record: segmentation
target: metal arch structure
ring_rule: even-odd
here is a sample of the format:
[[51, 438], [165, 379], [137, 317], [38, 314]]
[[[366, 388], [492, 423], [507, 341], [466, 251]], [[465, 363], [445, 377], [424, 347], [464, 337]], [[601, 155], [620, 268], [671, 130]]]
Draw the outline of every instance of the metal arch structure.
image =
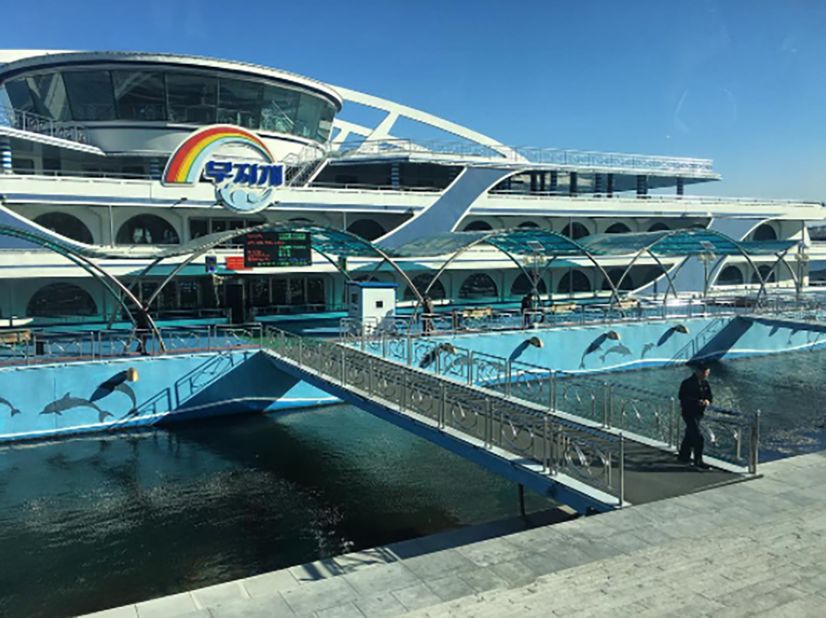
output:
[[[106, 288], [126, 313], [133, 325], [137, 324], [133, 312], [124, 300], [124, 296], [130, 300], [136, 307], [143, 311], [140, 301], [123, 283], [80, 252], [67, 245], [62, 245], [52, 239], [22, 229], [0, 224], [0, 235], [20, 239], [51, 251], [69, 260], [81, 268]], [[145, 316], [154, 336], [158, 338], [159, 344], [163, 346], [161, 334], [153, 318], [149, 313], [145, 311]]]
[[[474, 239], [456, 250], [442, 265], [435, 273], [423, 294], [425, 297], [448, 267], [452, 263], [467, 251], [481, 244], [488, 244], [504, 254], [525, 274], [535, 291], [538, 282], [528, 273], [520, 262], [512, 253], [495, 243], [495, 237], [500, 236], [506, 236], [512, 233], [525, 233], [525, 229], [515, 229], [513, 230], [495, 230]], [[547, 238], [562, 239], [572, 250], [571, 256], [585, 256], [603, 276], [610, 286], [612, 294], [612, 300], [619, 302], [620, 294], [618, 289], [603, 267], [586, 247], [576, 241], [556, 232], [549, 230], [531, 230], [531, 234], [541, 234]], [[422, 301], [421, 296], [417, 294], [420, 298], [411, 314], [411, 322], [414, 320]], [[555, 255], [547, 262], [546, 267], [559, 256]]]
[[331, 147], [338, 149], [351, 134], [363, 137], [365, 141], [392, 140], [397, 138], [390, 133], [397, 121], [402, 118], [412, 120], [464, 139], [491, 150], [505, 159], [516, 162], [528, 162], [526, 158], [513, 149], [488, 136], [458, 124], [423, 111], [385, 99], [339, 86], [330, 85], [344, 100], [385, 112], [386, 116], [373, 128], [336, 118], [333, 122], [334, 128], [338, 128], [339, 132], [331, 142]]
[[[189, 264], [217, 246], [221, 244], [251, 232], [279, 231], [302, 232], [310, 233], [312, 239], [313, 233], [333, 233], [344, 236], [382, 259], [380, 266], [387, 262], [394, 270], [407, 284], [413, 288], [419, 302], [423, 302], [423, 298], [418, 292], [409, 277], [390, 255], [378, 246], [350, 232], [321, 226], [298, 226], [281, 223], [268, 223], [248, 228], [233, 230], [218, 234], [190, 251], [184, 246], [157, 259], [153, 264], [157, 264], [167, 257], [179, 257], [185, 255], [185, 259], [179, 263], [175, 267], [159, 285], [148, 300], [146, 305], [151, 305], [166, 286]], [[311, 248], [328, 262], [348, 279], [352, 280], [351, 275], [336, 262], [330, 255], [337, 255], [312, 243], [311, 239]], [[142, 276], [148, 271], [144, 269]]]
[[[758, 277], [760, 285], [757, 298], [758, 303], [766, 293], [765, 280], [748, 253], [745, 249], [742, 244], [729, 236], [715, 230], [705, 229], [702, 233], [718, 237], [732, 245], [737, 251], [747, 262]], [[636, 262], [642, 255], [647, 253], [656, 259], [656, 254], [655, 250], [658, 245], [670, 238], [682, 235], [686, 235], [686, 230], [670, 230], [670, 231], [659, 234], [657, 238], [640, 249], [634, 256], [627, 266], [616, 286], [620, 286]], [[674, 289], [673, 282], [669, 277], [669, 286]]]

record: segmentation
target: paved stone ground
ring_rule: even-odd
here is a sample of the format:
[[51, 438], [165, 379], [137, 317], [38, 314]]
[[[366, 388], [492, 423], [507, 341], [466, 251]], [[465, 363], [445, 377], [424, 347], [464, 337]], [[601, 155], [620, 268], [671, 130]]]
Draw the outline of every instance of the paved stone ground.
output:
[[341, 557], [94, 614], [105, 618], [186, 616], [210, 618], [267, 616], [364, 617], [411, 614], [419, 616], [702, 616], [825, 616], [826, 604], [826, 495], [821, 484], [826, 477], [826, 453], [818, 453], [762, 465], [764, 478], [594, 516], [470, 543], [459, 533], [450, 538], [453, 547], [442, 548], [448, 536], [428, 538]]

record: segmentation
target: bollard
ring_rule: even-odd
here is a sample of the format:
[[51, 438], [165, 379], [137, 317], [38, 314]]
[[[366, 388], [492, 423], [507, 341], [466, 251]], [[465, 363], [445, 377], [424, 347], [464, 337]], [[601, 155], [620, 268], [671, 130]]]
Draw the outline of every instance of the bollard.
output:
[[756, 474], [757, 470], [759, 451], [758, 447], [759, 437], [759, 420], [762, 412], [758, 409], [753, 420], [751, 430], [749, 472], [752, 474]]
[[620, 442], [619, 465], [619, 505], [621, 509], [624, 503], [625, 485], [624, 459], [625, 455], [624, 437], [621, 431], [619, 435]]

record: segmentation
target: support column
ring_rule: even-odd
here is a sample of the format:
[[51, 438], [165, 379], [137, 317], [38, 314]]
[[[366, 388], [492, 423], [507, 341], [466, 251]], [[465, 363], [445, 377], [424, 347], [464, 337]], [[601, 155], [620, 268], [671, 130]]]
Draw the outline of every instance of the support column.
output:
[[398, 162], [391, 163], [390, 178], [391, 187], [397, 190], [400, 186], [400, 167]]
[[149, 161], [149, 174], [152, 180], [161, 180], [163, 168], [163, 164], [161, 160], [155, 157], [151, 157]]
[[603, 181], [604, 175], [599, 173], [595, 173], [594, 176], [593, 192], [596, 194], [602, 194], [604, 189], [603, 186]]
[[573, 195], [577, 194], [577, 172], [570, 172], [569, 177], [569, 193]]
[[646, 196], [648, 193], [648, 183], [646, 175], [637, 175], [636, 179], [637, 181], [637, 196]]
[[676, 194], [680, 196], [684, 195], [684, 179], [681, 177], [677, 177], [676, 182], [677, 180], [676, 189]]
[[606, 192], [609, 197], [613, 197], [614, 187], [614, 174], [608, 173], [606, 179]]
[[549, 192], [556, 192], [558, 189], [558, 171], [550, 171], [550, 177]]
[[530, 176], [530, 192], [532, 193], [536, 193], [537, 191], [538, 186], [537, 181], [537, 173], [531, 171]]
[[0, 137], [0, 173], [5, 174], [13, 174], [13, 166], [11, 145], [9, 139], [5, 137]]

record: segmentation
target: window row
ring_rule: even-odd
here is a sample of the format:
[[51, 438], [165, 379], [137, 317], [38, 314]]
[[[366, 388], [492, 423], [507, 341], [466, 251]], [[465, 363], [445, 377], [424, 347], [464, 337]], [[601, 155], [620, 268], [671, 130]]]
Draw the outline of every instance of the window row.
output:
[[329, 137], [335, 112], [333, 105], [318, 96], [256, 81], [214, 76], [206, 74], [152, 70], [110, 70], [94, 69], [44, 73], [12, 80], [4, 84], [12, 104], [16, 109], [33, 112], [58, 121], [106, 121], [110, 120], [165, 121], [198, 124], [230, 123], [251, 129], [287, 133], [325, 143]]

